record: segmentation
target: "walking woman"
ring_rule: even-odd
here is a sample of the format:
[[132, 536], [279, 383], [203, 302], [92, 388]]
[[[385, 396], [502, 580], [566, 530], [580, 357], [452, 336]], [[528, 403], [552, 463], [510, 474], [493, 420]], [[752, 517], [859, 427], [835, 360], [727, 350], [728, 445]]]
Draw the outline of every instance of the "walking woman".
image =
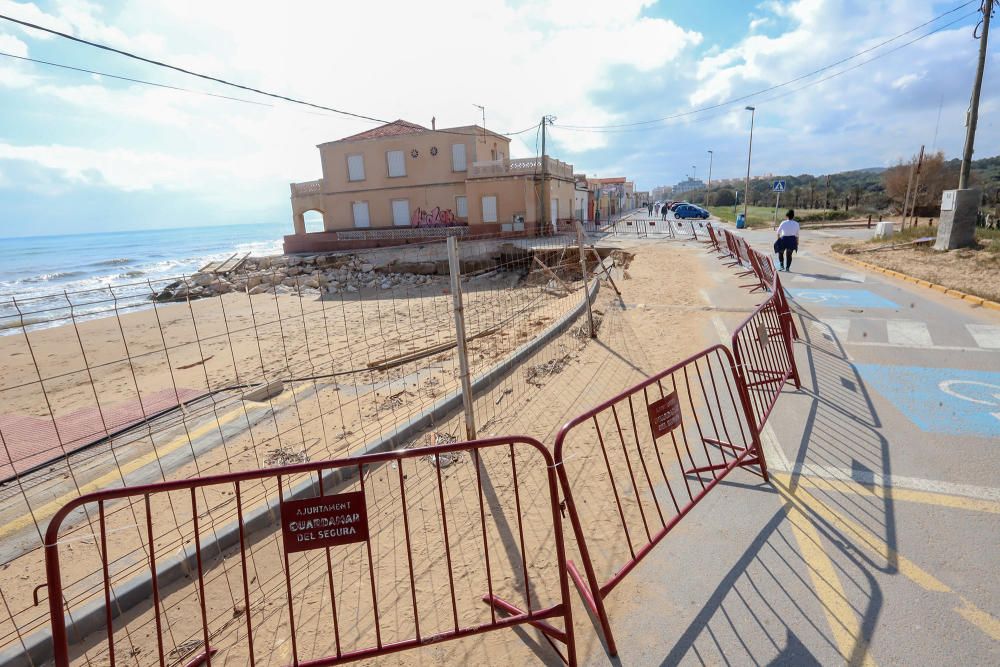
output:
[[788, 210], [786, 214], [786, 218], [777, 228], [777, 239], [774, 245], [774, 248], [778, 256], [780, 270], [785, 271], [790, 271], [793, 253], [798, 250], [798, 242], [800, 231], [800, 225], [794, 218], [794, 210]]

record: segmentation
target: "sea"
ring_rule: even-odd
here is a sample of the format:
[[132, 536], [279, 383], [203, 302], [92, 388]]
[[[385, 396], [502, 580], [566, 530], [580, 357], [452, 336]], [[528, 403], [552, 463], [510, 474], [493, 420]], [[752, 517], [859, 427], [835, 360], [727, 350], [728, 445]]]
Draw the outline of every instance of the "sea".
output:
[[283, 222], [235, 224], [219, 226], [7, 238], [0, 238], [0, 334], [66, 323], [70, 318], [85, 319], [110, 314], [117, 308], [132, 309], [150, 305], [150, 292], [182, 276], [190, 275], [209, 262], [249, 253], [254, 257], [282, 253], [282, 236], [290, 232], [290, 224]]

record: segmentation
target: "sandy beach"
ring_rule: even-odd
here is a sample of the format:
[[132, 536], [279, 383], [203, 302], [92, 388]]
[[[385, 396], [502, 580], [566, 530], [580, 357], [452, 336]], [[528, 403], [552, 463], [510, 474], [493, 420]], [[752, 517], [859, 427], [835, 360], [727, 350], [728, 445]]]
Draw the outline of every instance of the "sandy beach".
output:
[[[38, 486], [4, 485], [11, 505], [52, 497], [55, 488], [81, 488], [108, 475], [108, 467], [151, 451], [163, 464], [154, 475], [168, 479], [327, 459], [355, 452], [363, 443], [384, 434], [457, 386], [457, 362], [452, 349], [383, 371], [329, 375], [448, 342], [452, 315], [446, 281], [390, 295], [369, 295], [325, 301], [286, 296], [233, 294], [30, 333], [30, 350], [23, 335], [0, 338], [0, 349], [14, 363], [4, 366], [0, 386], [8, 412], [46, 418], [43, 388], [56, 418], [99, 406], [103, 410], [161, 392], [216, 393], [193, 403], [185, 418], [139, 431], [125, 448], [86, 453], [45, 471]], [[556, 429], [573, 414], [703, 347], [708, 313], [699, 311], [697, 248], [643, 243], [626, 276], [618, 271], [621, 302], [606, 285], [594, 307], [600, 323], [598, 340], [591, 342], [573, 326], [476, 400], [479, 435], [521, 433], [551, 444]], [[503, 273], [465, 285], [469, 336], [486, 332], [469, 345], [474, 374], [496, 363], [579, 302], [579, 292], [563, 296]], [[398, 470], [379, 470], [368, 485], [369, 503], [384, 508], [370, 522], [376, 553], [378, 599], [393, 601], [391, 609], [380, 609], [380, 632], [405, 634], [412, 617], [411, 592], [396, 580], [405, 571]], [[434, 537], [435, 464], [416, 459], [404, 471], [408, 507], [428, 526], [412, 557], [424, 574], [418, 595], [421, 623], [429, 607], [440, 628], [448, 629], [448, 610], [433, 607], [448, 579], [441, 569], [443, 539]], [[255, 543], [250, 551], [255, 589], [250, 604], [257, 650], [279, 657], [289, 651], [287, 615], [277, 613], [285, 586], [278, 542], [273, 536]], [[241, 561], [225, 554], [207, 573], [210, 624], [227, 663], [245, 662]], [[321, 614], [329, 614], [330, 594], [319, 584], [328, 575], [322, 550], [293, 557], [297, 628], [315, 626], [310, 654], [323, 655], [335, 645]], [[108, 549], [112, 577], [119, 582], [148, 569], [143, 502], [134, 501], [109, 508], [106, 519], [115, 539]], [[516, 633], [504, 632], [398, 655], [388, 661], [419, 665], [421, 660], [495, 661], [503, 654], [516, 663], [538, 658]], [[353, 599], [352, 608], [339, 610], [344, 644], [365, 645], [375, 631], [363, 586], [361, 552], [348, 551], [336, 565], [338, 600]], [[85, 520], [67, 531], [67, 597], [75, 603], [100, 593], [101, 562], [91, 524]], [[30, 591], [39, 581], [40, 552], [35, 547], [7, 564], [3, 594], [24, 633], [44, 623], [44, 608], [31, 608]], [[170, 495], [151, 502], [157, 553], [171, 554], [190, 541], [191, 498]], [[466, 592], [462, 620], [489, 618], [490, 608], [480, 602], [484, 555], [471, 530], [451, 544]], [[534, 605], [553, 604], [551, 524], [532, 520], [524, 538], [531, 579], [541, 582], [531, 593]], [[191, 635], [199, 628], [196, 591], [187, 584], [169, 593], [170, 647], [179, 663], [198, 647]], [[466, 462], [448, 471], [442, 482], [448, 508], [463, 506], [470, 514], [449, 519], [453, 525], [469, 525], [476, 506], [475, 467]], [[489, 516], [513, 525], [510, 458], [499, 451], [484, 453], [483, 462], [496, 496]], [[196, 497], [203, 536], [237, 518], [232, 487], [201, 490]], [[523, 517], [545, 517], [544, 467], [525, 465], [518, 475]], [[123, 633], [119, 647], [132, 646], [141, 665], [155, 658], [156, 633], [149, 612], [140, 612]], [[495, 565], [497, 586], [515, 603], [527, 604], [516, 559]], [[295, 379], [282, 394], [262, 404], [239, 400], [244, 391], [226, 388]], [[414, 444], [462, 436], [462, 417], [458, 413]], [[254, 484], [241, 491], [246, 507], [278, 494], [276, 482]], [[219, 431], [218, 445], [200, 450], [190, 432], [202, 426]], [[229, 431], [218, 424], [232, 413], [247, 427]], [[9, 618], [0, 628], [5, 643], [16, 641]], [[106, 653], [95, 647], [89, 656], [90, 664], [105, 664]], [[161, 453], [179, 441], [179, 460]], [[669, 266], [670, 286], [664, 290], [664, 269]], [[581, 647], [594, 639], [581, 632]]]

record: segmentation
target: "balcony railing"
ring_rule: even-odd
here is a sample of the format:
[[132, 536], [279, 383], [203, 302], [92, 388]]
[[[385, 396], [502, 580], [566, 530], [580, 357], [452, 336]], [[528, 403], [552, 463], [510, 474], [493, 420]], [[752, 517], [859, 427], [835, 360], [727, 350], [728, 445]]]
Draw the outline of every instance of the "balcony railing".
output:
[[291, 192], [293, 196], [301, 196], [321, 194], [322, 190], [322, 179], [317, 180], [291, 184]]
[[[538, 158], [526, 158], [522, 159], [509, 159], [485, 161], [479, 161], [472, 163], [469, 173], [469, 178], [478, 178], [533, 175], [542, 173], [542, 160]], [[545, 157], [545, 166], [550, 175], [569, 178], [573, 178], [573, 169], [571, 165], [550, 157]]]

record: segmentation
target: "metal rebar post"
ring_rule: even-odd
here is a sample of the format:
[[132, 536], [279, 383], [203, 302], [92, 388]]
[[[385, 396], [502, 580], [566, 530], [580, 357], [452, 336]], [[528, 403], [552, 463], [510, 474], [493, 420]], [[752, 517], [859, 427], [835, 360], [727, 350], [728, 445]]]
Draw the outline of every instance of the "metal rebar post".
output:
[[466, 346], [466, 335], [461, 284], [461, 271], [457, 237], [449, 236], [447, 240], [447, 246], [455, 326], [455, 330], [460, 369], [460, 373], [467, 440], [476, 440], [476, 431], [470, 371]]
[[584, 232], [582, 226], [578, 220], [576, 223], [577, 239], [579, 252], [581, 272], [584, 290], [584, 299], [586, 303], [589, 327], [588, 331], [591, 338], [595, 338], [596, 334], [590, 297], [589, 288], [589, 282], [587, 276], [586, 258], [584, 240]]

